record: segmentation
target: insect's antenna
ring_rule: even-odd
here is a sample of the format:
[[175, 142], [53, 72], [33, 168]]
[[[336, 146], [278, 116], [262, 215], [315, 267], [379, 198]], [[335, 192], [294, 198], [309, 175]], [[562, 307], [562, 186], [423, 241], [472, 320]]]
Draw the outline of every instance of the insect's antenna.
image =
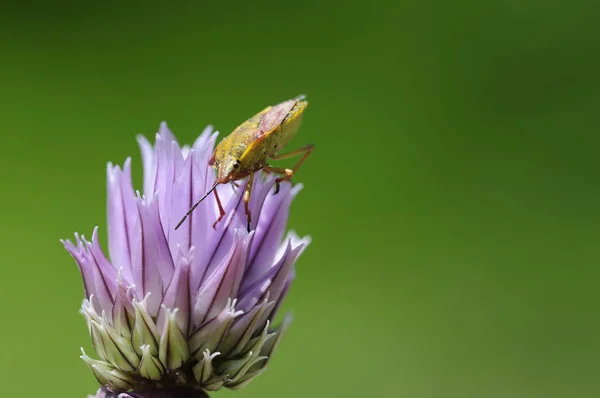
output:
[[207, 193], [190, 208], [184, 216], [179, 222], [176, 226], [175, 229], [176, 230], [183, 224], [186, 219], [196, 208], [208, 195], [214, 191], [219, 182], [217, 181]]

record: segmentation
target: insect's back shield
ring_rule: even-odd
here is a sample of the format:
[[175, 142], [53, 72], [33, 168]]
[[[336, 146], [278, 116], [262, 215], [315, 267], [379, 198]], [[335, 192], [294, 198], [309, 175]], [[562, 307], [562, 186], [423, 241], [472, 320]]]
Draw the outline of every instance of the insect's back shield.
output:
[[289, 143], [295, 135], [299, 129], [304, 111], [308, 105], [308, 101], [298, 101], [295, 105], [286, 116], [281, 124], [280, 129], [280, 148], [282, 148]]
[[252, 154], [257, 152], [257, 147], [264, 147], [269, 156], [273, 156], [291, 140], [298, 130], [301, 122], [303, 112], [308, 104], [306, 101], [301, 101], [293, 99], [274, 106], [266, 113], [261, 115], [258, 131], [259, 133], [254, 141], [250, 142], [240, 159], [251, 158]]
[[269, 112], [262, 115], [260, 126], [260, 130], [261, 134], [267, 134], [271, 133], [277, 129], [285, 119], [286, 117], [296, 104], [297, 100], [289, 100], [280, 104], [273, 106]]

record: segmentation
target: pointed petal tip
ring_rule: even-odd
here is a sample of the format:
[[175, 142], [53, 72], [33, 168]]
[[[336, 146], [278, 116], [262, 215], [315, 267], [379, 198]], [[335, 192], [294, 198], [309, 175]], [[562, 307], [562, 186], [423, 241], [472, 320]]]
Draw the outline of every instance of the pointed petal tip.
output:
[[150, 145], [150, 143], [148, 139], [147, 139], [145, 135], [141, 134], [137, 134], [136, 137], [136, 139], [140, 145], [144, 144], [145, 146], [146, 144]]
[[189, 359], [190, 355], [188, 340], [177, 324], [176, 315], [178, 309], [171, 311], [167, 311], [167, 320], [164, 324], [160, 339], [158, 357], [168, 370], [173, 370], [180, 368]]
[[293, 229], [290, 229], [285, 240], [291, 243], [291, 246], [294, 250], [301, 246], [305, 249], [312, 241], [312, 239], [310, 235], [306, 235], [302, 237], [299, 236], [297, 232]]
[[76, 232], [73, 234], [74, 238], [74, 242], [73, 242], [69, 239], [60, 239], [60, 242], [63, 243], [69, 244], [73, 245], [74, 243], [78, 243], [80, 239], [80, 234], [77, 232]]
[[291, 192], [292, 196], [295, 197], [304, 187], [305, 186], [301, 183], [297, 183], [292, 187]]
[[119, 172], [121, 169], [119, 165], [114, 163], [110, 161], [106, 163], [107, 168], [107, 172], [109, 176], [114, 178], [115, 173]]
[[99, 226], [96, 225], [93, 229], [92, 234], [92, 244], [96, 244], [99, 242], [98, 239], [98, 234]]
[[60, 239], [60, 241], [63, 245], [64, 248], [77, 260], [81, 259], [82, 252], [82, 248], [78, 246], [79, 241], [77, 240], [76, 239], [75, 243], [70, 240], [66, 239]]

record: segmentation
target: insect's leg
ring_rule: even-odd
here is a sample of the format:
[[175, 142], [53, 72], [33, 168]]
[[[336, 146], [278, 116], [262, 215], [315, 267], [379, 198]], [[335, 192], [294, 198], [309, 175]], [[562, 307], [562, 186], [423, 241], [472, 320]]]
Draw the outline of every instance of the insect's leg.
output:
[[225, 211], [222, 206], [217, 190], [215, 188], [214, 193], [215, 197], [217, 202], [220, 214], [219, 218], [213, 223], [213, 228], [215, 229], [218, 222], [224, 217], [225, 213]]
[[283, 154], [279, 154], [271, 156], [271, 158], [276, 160], [290, 158], [304, 153], [304, 155], [300, 161], [292, 168], [296, 171], [299, 167], [306, 159], [310, 154], [314, 148], [314, 144], [309, 144], [305, 146], [291, 152]]
[[234, 181], [230, 181], [230, 183], [234, 192], [237, 193], [237, 189], [239, 188], [240, 184], [238, 184], [238, 183]]
[[291, 179], [294, 174], [312, 152], [314, 148], [314, 144], [308, 144], [308, 145], [288, 153], [284, 154], [275, 155], [270, 158], [275, 159], [284, 159], [299, 155], [303, 153], [305, 154], [302, 157], [291, 170], [289, 169], [280, 169], [285, 171], [283, 172], [278, 172], [269, 167], [273, 172], [281, 174], [285, 174], [285, 177], [281, 177], [276, 180], [276, 189], [274, 194], [277, 194], [279, 190], [279, 184], [283, 181]]
[[282, 174], [286, 176], [278, 178], [275, 181], [275, 189], [274, 194], [278, 194], [280, 187], [280, 183], [283, 181], [288, 180], [293, 177], [294, 173], [293, 169], [280, 168], [276, 167], [272, 167], [267, 165], [263, 169], [270, 172], [277, 174]]
[[249, 208], [249, 204], [254, 176], [254, 172], [250, 172], [249, 179], [247, 185], [246, 185], [243, 197], [245, 208], [245, 212], [247, 216], [247, 231], [250, 232], [251, 226], [251, 213]]

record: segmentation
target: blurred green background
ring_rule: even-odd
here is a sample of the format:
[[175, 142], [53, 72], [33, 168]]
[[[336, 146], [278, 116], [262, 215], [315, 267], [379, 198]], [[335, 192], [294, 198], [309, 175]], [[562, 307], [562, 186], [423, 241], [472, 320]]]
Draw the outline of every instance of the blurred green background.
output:
[[218, 391], [213, 397], [488, 397], [597, 397], [600, 393], [600, 204], [598, 119], [600, 102], [600, 3], [593, 1], [323, 1], [309, 0], [301, 2], [129, 2], [32, 2], [0, 6], [1, 211], [2, 273], [0, 280], [0, 378], [3, 396], [81, 398], [97, 389], [96, 381], [79, 357], [79, 346], [91, 347], [83, 319], [77, 312], [83, 295], [76, 265], [57, 241], [77, 231], [89, 235], [96, 224], [105, 232], [105, 162], [121, 163], [131, 154], [138, 183], [142, 172], [135, 133], [152, 137], [164, 119], [183, 143], [190, 143], [209, 122], [224, 134], [262, 108], [305, 92], [311, 104], [291, 148], [314, 142], [316, 150], [296, 176], [306, 187], [293, 205], [290, 227], [314, 240], [299, 262], [297, 279], [286, 304], [296, 318], [267, 372], [241, 392]]

